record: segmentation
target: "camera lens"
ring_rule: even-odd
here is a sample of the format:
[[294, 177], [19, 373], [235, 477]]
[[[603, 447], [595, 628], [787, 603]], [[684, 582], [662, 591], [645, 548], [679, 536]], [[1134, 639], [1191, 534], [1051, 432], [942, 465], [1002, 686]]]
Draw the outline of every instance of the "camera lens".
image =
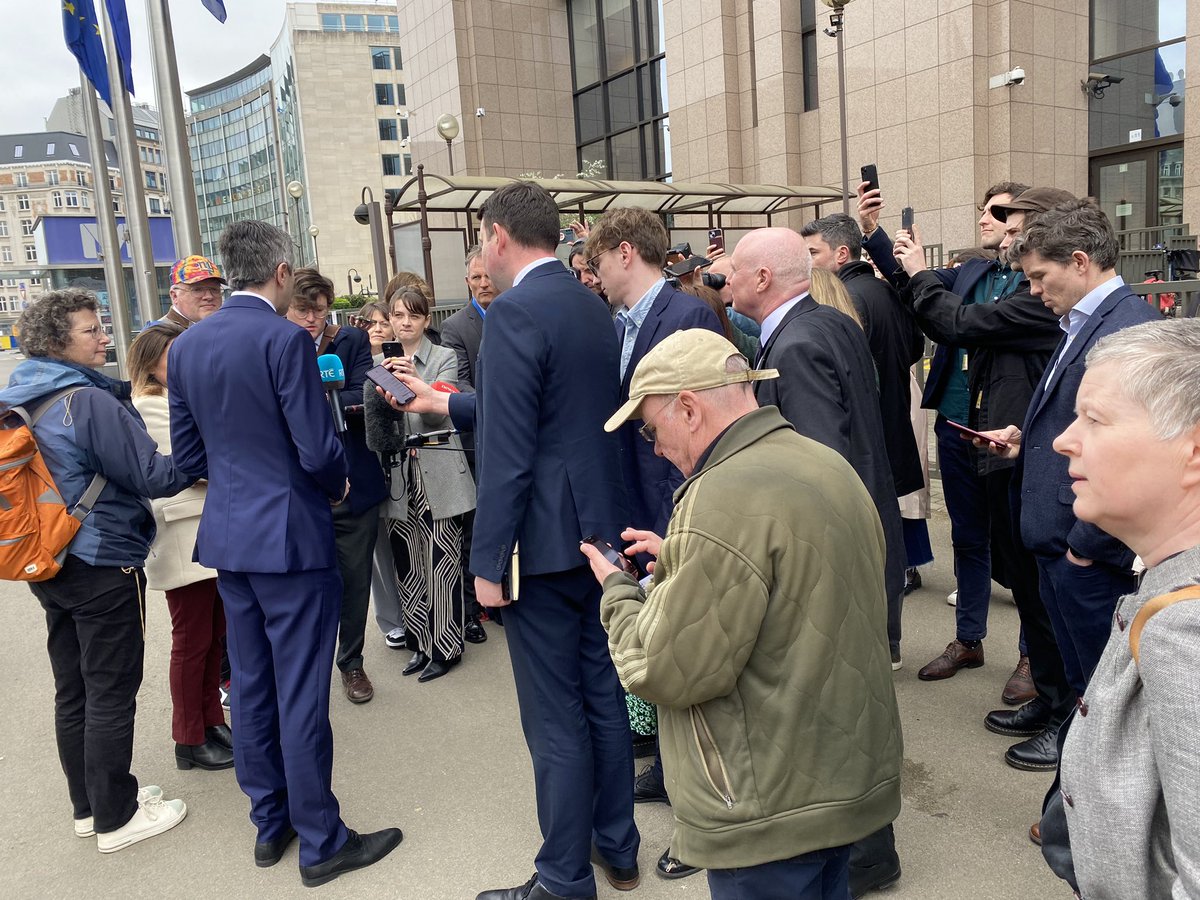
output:
[[706, 286], [718, 291], [722, 290], [726, 284], [726, 276], [719, 273], [704, 272], [702, 275], [702, 283]]

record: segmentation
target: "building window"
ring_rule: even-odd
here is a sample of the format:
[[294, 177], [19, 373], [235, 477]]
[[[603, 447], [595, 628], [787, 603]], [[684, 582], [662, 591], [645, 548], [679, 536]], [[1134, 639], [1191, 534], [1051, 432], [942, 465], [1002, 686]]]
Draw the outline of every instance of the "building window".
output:
[[341, 15], [337, 14], [321, 14], [322, 30], [329, 32], [342, 31], [342, 22]]
[[400, 154], [385, 154], [382, 156], [383, 166], [383, 176], [399, 176], [403, 174], [401, 166]]
[[32, 219], [21, 219], [20, 223], [23, 236], [32, 236], [34, 232], [34, 224]]
[[392, 15], [387, 16], [388, 30], [391, 33], [399, 33], [399, 27], [398, 16]]
[[118, 215], [121, 211], [119, 198], [113, 198], [112, 203], [113, 209]]
[[161, 214], [162, 210], [160, 201], [156, 198], [149, 198], [149, 212], [156, 215]]
[[25, 261], [30, 262], [37, 262], [37, 251], [35, 245], [27, 244], [24, 248]]
[[145, 178], [146, 186], [151, 189], [157, 189], [157, 179], [155, 173], [151, 171], [147, 171], [145, 174]]
[[403, 164], [404, 174], [407, 176], [412, 174], [412, 158], [410, 154], [406, 153], [403, 156]]
[[75, 143], [68, 143], [68, 148], [72, 155], [76, 157], [80, 157], [80, 151]]
[[21, 194], [17, 196], [18, 204], [18, 211], [29, 211], [31, 208], [30, 199], [27, 194]]
[[801, 0], [801, 49], [803, 72], [803, 110], [808, 111], [818, 109], [818, 80], [815, 0]]
[[76, 181], [78, 185], [85, 186], [88, 184], [87, 173], [83, 170], [76, 170]]
[[394, 141], [398, 139], [398, 131], [395, 119], [378, 119], [379, 135], [379, 139], [385, 141]]
[[13, 263], [13, 256], [12, 247], [6, 245], [0, 248], [0, 261], [7, 263]]
[[52, 194], [52, 204], [54, 209], [61, 209], [63, 206], [63, 195], [61, 191], [54, 191]]
[[392, 53], [390, 48], [383, 48], [373, 47], [371, 50], [373, 68], [377, 70], [388, 70], [392, 68]]
[[365, 16], [360, 14], [347, 14], [344, 16], [345, 30], [349, 32], [366, 32], [366, 27]]
[[9, 237], [9, 228], [7, 220], [0, 220], [0, 237]]
[[4, 197], [0, 195], [0, 212], [6, 211], [6, 202]]
[[21, 159], [23, 156], [23, 145], [17, 144], [14, 148], [14, 159]]
[[39, 277], [35, 277], [30, 279], [30, 285], [34, 287], [40, 287], [42, 284], [42, 279]]
[[394, 65], [395, 69], [399, 70], [403, 68], [402, 55], [401, 48], [397, 47], [393, 48], [394, 60]]
[[83, 208], [90, 208], [90, 195], [86, 192], [81, 192], [81, 202]]
[[376, 101], [377, 105], [384, 106], [395, 106], [395, 98], [393, 85], [389, 84], [375, 84]]
[[23, 172], [17, 172], [14, 176], [14, 184], [18, 187], [27, 187], [29, 183], [27, 173]]
[[396, 84], [396, 94], [397, 104], [400, 106], [405, 106], [406, 104], [405, 84]]
[[46, 172], [46, 180], [48, 185], [54, 186], [60, 184], [60, 176], [58, 170], [51, 170]]
[[79, 192], [72, 190], [65, 191], [65, 202], [67, 208], [77, 208], [79, 205]]
[[379, 32], [381, 33], [386, 31], [386, 18], [382, 15], [367, 15], [367, 32]]
[[400, 121], [400, 136], [402, 140], [408, 140], [410, 136], [408, 119], [403, 117]]

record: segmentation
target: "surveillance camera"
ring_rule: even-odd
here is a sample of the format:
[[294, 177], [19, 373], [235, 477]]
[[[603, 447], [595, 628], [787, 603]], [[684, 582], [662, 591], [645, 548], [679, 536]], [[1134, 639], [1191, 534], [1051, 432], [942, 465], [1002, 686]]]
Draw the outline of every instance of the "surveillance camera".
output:
[[1104, 82], [1109, 85], [1121, 83], [1124, 79], [1123, 76], [1110, 74], [1106, 74], [1101, 72], [1090, 71], [1088, 74], [1088, 80], [1099, 83]]
[[475, 114], [477, 118], [481, 118], [485, 117], [486, 113], [485, 109], [482, 106], [476, 109]]
[[1010, 84], [1020, 85], [1024, 82], [1026, 75], [1025, 70], [1019, 66], [1012, 69], [1008, 74]]
[[409, 115], [408, 111], [400, 110], [398, 107], [396, 111], [397, 116], [401, 119], [408, 119]]

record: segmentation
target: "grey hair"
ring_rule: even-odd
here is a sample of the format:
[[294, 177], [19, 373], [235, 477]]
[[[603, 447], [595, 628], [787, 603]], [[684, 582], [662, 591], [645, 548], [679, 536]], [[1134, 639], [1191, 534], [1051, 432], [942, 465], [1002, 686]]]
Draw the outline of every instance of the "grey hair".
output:
[[70, 314], [81, 311], [98, 312], [99, 306], [96, 295], [89, 291], [76, 288], [68, 288], [45, 294], [28, 306], [21, 314], [16, 323], [21, 351], [28, 357], [57, 357], [71, 344], [71, 329]]
[[835, 251], [843, 245], [848, 249], [851, 261], [861, 259], [862, 243], [862, 233], [859, 225], [853, 218], [843, 213], [834, 213], [809, 222], [799, 231], [802, 237], [818, 235]]
[[1152, 427], [1160, 440], [1172, 440], [1200, 423], [1200, 321], [1200, 319], [1170, 319], [1139, 324], [1108, 335], [1099, 340], [1085, 357], [1088, 370], [1104, 364], [1118, 367], [1122, 389], [1127, 397], [1145, 408]]
[[478, 244], [474, 244], [468, 251], [465, 258], [464, 263], [465, 268], [469, 268], [472, 261], [480, 257], [482, 253], [482, 247]]
[[220, 236], [219, 249], [226, 277], [232, 289], [242, 290], [248, 287], [266, 284], [273, 278], [279, 265], [285, 262], [290, 268], [293, 263], [293, 246], [291, 236], [285, 231], [267, 222], [256, 220], [244, 220], [231, 223]]
[[1091, 198], [1085, 198], [1065, 202], [1037, 215], [1033, 221], [1027, 220], [1022, 233], [1010, 248], [1010, 257], [1020, 259], [1034, 250], [1046, 260], [1064, 265], [1070, 262], [1075, 251], [1082, 251], [1102, 270], [1115, 268], [1119, 255], [1119, 242], [1110, 220]]

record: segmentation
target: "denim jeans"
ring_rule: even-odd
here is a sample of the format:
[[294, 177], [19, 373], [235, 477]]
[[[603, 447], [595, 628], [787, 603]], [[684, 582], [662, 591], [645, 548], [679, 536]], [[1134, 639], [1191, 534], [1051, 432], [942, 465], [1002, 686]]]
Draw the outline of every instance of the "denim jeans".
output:
[[956, 609], [957, 635], [958, 640], [982, 640], [987, 634], [987, 618], [991, 587], [990, 531], [987, 494], [984, 479], [977, 474], [972, 445], [951, 428], [944, 417], [938, 416], [935, 425], [939, 463], [946, 506], [951, 522], [951, 534], [958, 593]]

